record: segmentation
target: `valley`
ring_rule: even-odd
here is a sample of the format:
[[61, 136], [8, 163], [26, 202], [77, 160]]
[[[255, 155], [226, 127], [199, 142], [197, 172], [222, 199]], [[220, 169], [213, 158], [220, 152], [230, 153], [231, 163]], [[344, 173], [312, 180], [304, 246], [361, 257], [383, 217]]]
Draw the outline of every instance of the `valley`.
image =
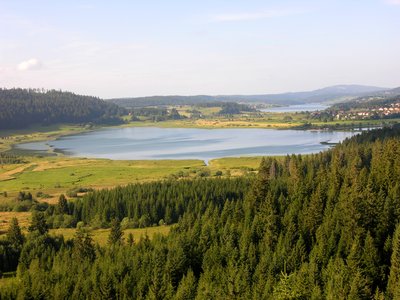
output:
[[[87, 262], [106, 259], [93, 246], [108, 250], [111, 244], [123, 251], [156, 247], [169, 240], [175, 245], [182, 229], [191, 233], [190, 222], [209, 217], [209, 213], [225, 215], [231, 205], [238, 205], [235, 214], [256, 214], [246, 221], [254, 227], [260, 212], [249, 210], [248, 205], [257, 207], [257, 195], [264, 192], [262, 186], [282, 176], [288, 185], [275, 197], [284, 208], [285, 197], [294, 197], [294, 193], [301, 176], [314, 176], [307, 163], [319, 165], [320, 159], [329, 161], [329, 168], [333, 167], [332, 156], [343, 150], [352, 151], [353, 144], [371, 148], [367, 141], [374, 136], [377, 128], [385, 128], [379, 136], [397, 137], [399, 118], [332, 119], [322, 111], [314, 111], [311, 105], [305, 105], [310, 111], [297, 111], [295, 107], [274, 107], [260, 110], [248, 104], [226, 104], [184, 105], [125, 109], [117, 124], [96, 124], [91, 122], [55, 124], [34, 124], [24, 128], [5, 129], [1, 131], [0, 204], [0, 244], [9, 241], [10, 229], [16, 221], [22, 236], [50, 239], [54, 245], [69, 245], [88, 240], [89, 254], [80, 251], [81, 259]], [[9, 265], [0, 283], [4, 290], [15, 294], [16, 267]], [[206, 263], [203, 250], [201, 255], [184, 253], [185, 259], [199, 259]], [[195, 273], [206, 272], [193, 260], [189, 264]], [[316, 247], [310, 240], [315, 233], [305, 232], [304, 236], [311, 247]], [[160, 255], [149, 249], [136, 255]], [[305, 217], [303, 226], [320, 218], [309, 220]], [[318, 194], [314, 187], [310, 187], [312, 195]], [[292, 264], [289, 269], [293, 275], [296, 269]], [[365, 163], [369, 164], [368, 154], [364, 154]], [[275, 277], [274, 286], [283, 280]], [[116, 233], [115, 242], [109, 240]], [[256, 242], [252, 242], [257, 248], [262, 247]], [[306, 290], [300, 290], [304, 295], [308, 295]], [[305, 243], [299, 238], [296, 243]], [[324, 181], [317, 175], [318, 182]], [[394, 193], [391, 186], [389, 193]], [[269, 292], [275, 295], [275, 290]]]
[[93, 300], [400, 300], [400, 0], [362, 1], [176, 1], [37, 1], [0, 1], [0, 208], [0, 300], [88, 299]]

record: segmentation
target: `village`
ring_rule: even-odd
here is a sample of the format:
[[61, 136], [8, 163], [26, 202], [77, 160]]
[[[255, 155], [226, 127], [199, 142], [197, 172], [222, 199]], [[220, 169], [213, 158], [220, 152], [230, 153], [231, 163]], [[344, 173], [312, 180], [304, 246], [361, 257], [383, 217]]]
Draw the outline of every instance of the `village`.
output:
[[336, 110], [330, 109], [326, 111], [318, 111], [312, 113], [312, 117], [315, 118], [321, 117], [322, 115], [326, 116], [327, 113], [330, 114], [330, 117], [337, 120], [350, 120], [373, 119], [379, 119], [384, 118], [397, 117], [400, 113], [400, 101], [393, 103], [388, 104], [384, 104], [377, 106], [373, 106], [366, 108], [353, 108], [349, 110]]

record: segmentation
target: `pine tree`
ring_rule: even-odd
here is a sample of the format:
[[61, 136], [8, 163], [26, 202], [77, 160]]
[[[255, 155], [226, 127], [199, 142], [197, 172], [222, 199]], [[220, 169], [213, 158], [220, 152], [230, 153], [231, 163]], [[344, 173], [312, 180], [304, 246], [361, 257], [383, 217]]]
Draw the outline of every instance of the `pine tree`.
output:
[[24, 237], [19, 226], [18, 221], [16, 218], [12, 218], [9, 228], [6, 235], [7, 239], [10, 243], [12, 247], [16, 249], [20, 249], [22, 246], [24, 241]]
[[58, 201], [58, 212], [61, 214], [67, 214], [68, 212], [68, 203], [66, 197], [65, 198], [64, 194], [61, 194]]
[[368, 231], [364, 244], [363, 251], [361, 258], [362, 260], [362, 265], [363, 273], [366, 277], [370, 286], [373, 286], [380, 278], [380, 273], [379, 266], [380, 262], [379, 255], [374, 243], [374, 240]]
[[196, 281], [196, 279], [192, 270], [190, 268], [186, 275], [185, 274], [180, 282], [174, 298], [176, 300], [188, 300], [195, 299], [197, 290]]
[[111, 230], [108, 239], [108, 244], [112, 245], [121, 244], [122, 244], [123, 240], [122, 241], [123, 232], [119, 221], [116, 217], [114, 220], [113, 218], [111, 225]]
[[48, 232], [48, 226], [45, 219], [44, 214], [41, 212], [34, 212], [32, 216], [32, 220], [31, 224], [28, 229], [31, 233], [32, 232], [36, 231], [42, 235]]
[[130, 233], [128, 234], [128, 238], [127, 242], [129, 246], [133, 246], [135, 243], [134, 237], [132, 233]]
[[74, 259], [81, 261], [87, 260], [92, 261], [94, 260], [96, 255], [92, 237], [90, 233], [84, 229], [82, 228], [78, 228], [75, 234], [74, 241], [73, 255]]
[[393, 238], [392, 245], [392, 252], [391, 261], [390, 274], [388, 280], [388, 285], [387, 289], [389, 293], [393, 298], [398, 292], [400, 297], [400, 287], [399, 289], [400, 283], [400, 224], [398, 224], [395, 231]]

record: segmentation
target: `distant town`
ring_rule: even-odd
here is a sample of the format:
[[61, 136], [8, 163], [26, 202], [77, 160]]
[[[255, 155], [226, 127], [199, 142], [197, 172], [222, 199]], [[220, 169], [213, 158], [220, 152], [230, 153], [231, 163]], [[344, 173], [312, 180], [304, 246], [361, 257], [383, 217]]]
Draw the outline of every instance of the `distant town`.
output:
[[317, 111], [310, 114], [314, 118], [318, 118], [322, 116], [327, 116], [327, 113], [332, 119], [341, 120], [351, 120], [372, 119], [391, 118], [400, 116], [400, 99], [395, 102], [389, 103], [383, 103], [379, 105], [370, 105], [366, 107], [360, 107], [340, 108], [334, 106], [326, 111]]

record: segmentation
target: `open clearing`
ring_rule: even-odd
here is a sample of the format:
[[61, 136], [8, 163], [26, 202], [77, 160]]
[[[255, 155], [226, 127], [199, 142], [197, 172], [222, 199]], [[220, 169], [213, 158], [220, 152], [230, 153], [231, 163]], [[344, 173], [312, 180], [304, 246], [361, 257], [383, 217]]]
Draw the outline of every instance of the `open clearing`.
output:
[[20, 226], [23, 231], [27, 231], [29, 224], [30, 226], [31, 216], [31, 212], [0, 212], [0, 236], [6, 232], [9, 227], [10, 222], [12, 218], [17, 218]]
[[[157, 226], [144, 228], [131, 229], [127, 229], [123, 230], [124, 234], [123, 237], [126, 241], [130, 233], [132, 234], [136, 242], [147, 235], [151, 239], [157, 234], [166, 235], [169, 233], [172, 225], [165, 225], [161, 226]], [[110, 229], [96, 229], [90, 231], [92, 235], [94, 242], [100, 244], [98, 245], [104, 246], [107, 242], [110, 231]], [[76, 230], [75, 228], [63, 228], [59, 229], [52, 229], [49, 231], [50, 235], [63, 235], [65, 240], [73, 239], [75, 234]]]
[[190, 170], [200, 168], [204, 166], [204, 162], [199, 160], [178, 160], [140, 161], [125, 161], [101, 159], [69, 158], [67, 157], [46, 157], [48, 158], [33, 159], [32, 163], [20, 165], [8, 165], [5, 172], [0, 173], [0, 191], [7, 191], [9, 197], [22, 190], [29, 191], [33, 194], [38, 191], [45, 192], [49, 194], [65, 192], [69, 189], [78, 187], [105, 188], [128, 184], [134, 182], [142, 182], [162, 179], [181, 170]]
[[[10, 222], [13, 217], [17, 218], [22, 231], [26, 234], [31, 221], [31, 212], [0, 212], [0, 238], [4, 237], [7, 230], [8, 230]], [[161, 226], [156, 226], [143, 228], [129, 229], [124, 229], [124, 236], [126, 239], [131, 232], [137, 242], [142, 236], [148, 235], [150, 239], [156, 234], [160, 234], [164, 235], [168, 234], [171, 228], [171, 225], [165, 225]], [[110, 230], [111, 229], [95, 229], [90, 231], [93, 236], [94, 241], [102, 245], [106, 244]], [[77, 228], [60, 228], [58, 229], [50, 229], [49, 232], [52, 235], [63, 235], [66, 240], [73, 238]]]

